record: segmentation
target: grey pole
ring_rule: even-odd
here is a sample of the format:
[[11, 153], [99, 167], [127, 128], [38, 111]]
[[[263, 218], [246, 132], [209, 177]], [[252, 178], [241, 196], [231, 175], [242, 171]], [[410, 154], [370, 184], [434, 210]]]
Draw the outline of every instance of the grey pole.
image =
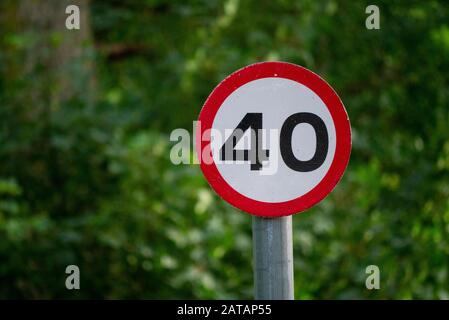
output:
[[292, 233], [292, 216], [273, 218], [262, 218], [254, 216], [252, 224], [253, 236], [254, 293], [257, 300], [290, 300], [294, 299], [293, 284], [293, 256]]

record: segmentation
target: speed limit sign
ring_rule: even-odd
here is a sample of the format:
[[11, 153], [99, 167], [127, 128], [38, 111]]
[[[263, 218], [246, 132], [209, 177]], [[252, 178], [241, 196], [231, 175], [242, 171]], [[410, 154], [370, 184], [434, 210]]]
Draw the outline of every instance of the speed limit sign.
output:
[[349, 161], [351, 146], [351, 132], [349, 120], [345, 109], [340, 99], [333, 89], [324, 80], [314, 73], [300, 66], [283, 62], [263, 62], [250, 65], [235, 72], [225, 79], [215, 88], [206, 101], [199, 115], [196, 142], [198, 156], [203, 173], [211, 186], [222, 198], [237, 208], [254, 215], [268, 217], [279, 217], [301, 212], [316, 204], [331, 192], [342, 176]]

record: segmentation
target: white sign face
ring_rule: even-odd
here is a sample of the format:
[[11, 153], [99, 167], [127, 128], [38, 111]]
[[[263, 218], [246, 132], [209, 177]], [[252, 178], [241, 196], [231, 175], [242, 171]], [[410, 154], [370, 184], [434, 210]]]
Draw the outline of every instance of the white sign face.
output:
[[[301, 212], [323, 199], [334, 187], [342, 175], [348, 162], [351, 144], [349, 119], [341, 101], [329, 85], [316, 75], [304, 68], [291, 64], [280, 62], [266, 62], [249, 66], [234, 73], [223, 81], [211, 94], [205, 104], [199, 118], [201, 139], [206, 130], [210, 131], [210, 151], [213, 162], [201, 162], [201, 167], [210, 184], [226, 201], [247, 212], [262, 216], [280, 216]], [[198, 155], [203, 155], [206, 145], [203, 141], [198, 150]]]
[[[211, 148], [213, 152], [213, 157], [219, 172], [229, 185], [238, 192], [249, 198], [259, 201], [268, 202], [283, 202], [292, 200], [307, 193], [319, 183], [328, 171], [334, 157], [336, 144], [336, 134], [331, 115], [326, 106], [318, 95], [304, 85], [288, 79], [272, 77], [260, 79], [249, 82], [234, 91], [223, 103], [217, 113], [212, 126], [212, 135]], [[316, 115], [324, 122], [328, 135], [328, 147], [323, 163], [316, 169], [312, 171], [297, 171], [287, 166], [281, 155], [279, 145], [288, 142], [280, 139], [281, 128], [288, 117], [300, 113], [311, 113]], [[264, 150], [270, 150], [270, 154], [267, 160], [262, 161], [262, 167], [258, 170], [251, 170], [250, 160], [246, 161], [220, 161], [220, 149], [246, 114], [255, 114], [260, 113], [262, 120], [262, 146]], [[316, 152], [317, 145], [316, 140], [317, 135], [313, 126], [306, 121], [297, 125], [292, 132], [291, 145], [294, 156], [301, 161], [308, 161], [312, 159]], [[251, 131], [247, 130], [236, 146], [237, 150], [250, 150], [256, 139], [251, 139]]]

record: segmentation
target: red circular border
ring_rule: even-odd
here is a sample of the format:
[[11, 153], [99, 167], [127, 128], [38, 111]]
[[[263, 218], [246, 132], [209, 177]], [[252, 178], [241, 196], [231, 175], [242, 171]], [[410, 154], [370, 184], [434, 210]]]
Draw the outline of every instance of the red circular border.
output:
[[[311, 207], [323, 199], [330, 193], [341, 178], [348, 164], [351, 148], [351, 130], [348, 116], [342, 102], [334, 90], [319, 76], [306, 68], [294, 64], [283, 62], [259, 62], [238, 70], [222, 81], [212, 92], [207, 99], [201, 111], [198, 119], [199, 123], [196, 132], [196, 148], [202, 171], [212, 188], [225, 200], [234, 206], [253, 215], [268, 217], [279, 217], [301, 212]], [[288, 201], [272, 203], [259, 201], [246, 197], [231, 187], [223, 178], [214, 163], [208, 164], [201, 160], [204, 148], [208, 145], [200, 143], [204, 131], [211, 128], [216, 114], [226, 98], [237, 89], [248, 82], [267, 77], [279, 77], [289, 79], [304, 85], [316, 93], [322, 100], [327, 107], [335, 124], [336, 136], [336, 148], [333, 161], [328, 171], [322, 180], [309, 192], [297, 198]]]

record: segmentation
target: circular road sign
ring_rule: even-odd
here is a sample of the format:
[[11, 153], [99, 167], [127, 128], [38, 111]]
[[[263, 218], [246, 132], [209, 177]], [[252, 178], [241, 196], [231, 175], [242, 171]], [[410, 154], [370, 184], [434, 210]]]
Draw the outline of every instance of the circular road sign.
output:
[[268, 217], [279, 217], [301, 212], [313, 206], [329, 194], [341, 178], [349, 161], [351, 146], [351, 131], [348, 117], [341, 100], [331, 86], [316, 74], [300, 66], [284, 62], [263, 62], [250, 65], [235, 72], [222, 81], [212, 92], [206, 101], [199, 116], [196, 133], [196, 148], [202, 171], [212, 188], [225, 200], [234, 206], [253, 215]]

